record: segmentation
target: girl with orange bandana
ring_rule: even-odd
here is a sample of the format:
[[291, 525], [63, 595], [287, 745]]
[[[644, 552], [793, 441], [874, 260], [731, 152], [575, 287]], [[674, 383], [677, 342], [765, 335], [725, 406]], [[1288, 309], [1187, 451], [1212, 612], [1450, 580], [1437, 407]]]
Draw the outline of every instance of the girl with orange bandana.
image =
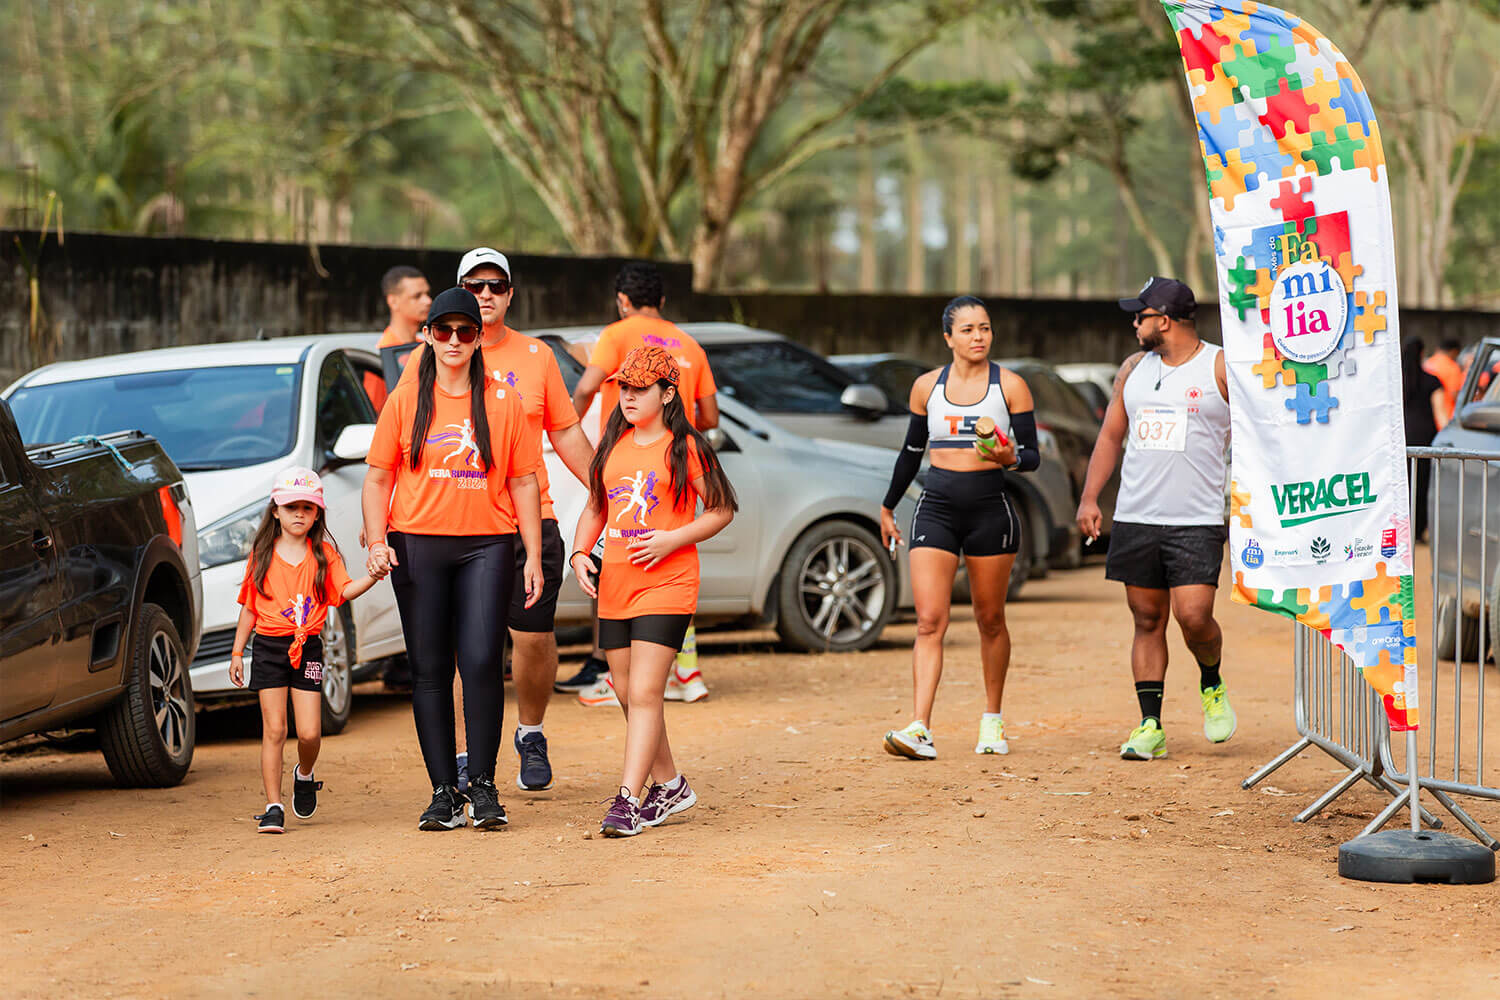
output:
[[[620, 387], [620, 405], [611, 413], [590, 469], [590, 503], [578, 521], [570, 563], [584, 590], [599, 601], [599, 638], [627, 723], [625, 758], [621, 785], [600, 828], [605, 837], [630, 837], [694, 805], [696, 796], [673, 762], [664, 724], [663, 699], [668, 676], [698, 603], [699, 567], [696, 546], [729, 525], [738, 506], [734, 491], [711, 448], [689, 422], [678, 392], [679, 369], [671, 355], [660, 347], [648, 346], [632, 350], [612, 378]], [[606, 541], [597, 583], [592, 579], [596, 568], [589, 553], [603, 532]], [[694, 516], [701, 500], [705, 512]], [[648, 776], [657, 780], [647, 791]]]

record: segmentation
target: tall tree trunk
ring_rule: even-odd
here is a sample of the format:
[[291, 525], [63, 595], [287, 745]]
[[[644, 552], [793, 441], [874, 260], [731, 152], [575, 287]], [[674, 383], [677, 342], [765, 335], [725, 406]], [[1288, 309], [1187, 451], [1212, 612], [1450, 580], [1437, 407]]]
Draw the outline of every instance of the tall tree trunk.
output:
[[999, 291], [1001, 285], [998, 269], [998, 252], [1000, 239], [996, 216], [997, 210], [995, 192], [996, 181], [991, 171], [987, 170], [976, 175], [977, 195], [977, 239], [979, 254], [979, 270], [977, 288], [985, 294]]
[[876, 227], [878, 208], [874, 151], [868, 141], [868, 128], [863, 122], [856, 126], [860, 139], [857, 155], [858, 170], [856, 207], [857, 211], [858, 263], [857, 289], [862, 292], [874, 292], [878, 285], [878, 249]]
[[972, 208], [974, 180], [973, 161], [973, 141], [968, 139], [961, 139], [957, 144], [958, 159], [955, 179], [952, 216], [953, 222], [949, 237], [953, 249], [954, 271], [954, 288], [962, 294], [974, 291], [973, 272], [973, 255], [970, 237], [970, 222], [974, 212]]
[[907, 153], [906, 204], [907, 291], [912, 294], [922, 294], [926, 288], [926, 250], [923, 238], [923, 208], [925, 179], [923, 169], [921, 144], [915, 126], [911, 126], [907, 132], [905, 145]]

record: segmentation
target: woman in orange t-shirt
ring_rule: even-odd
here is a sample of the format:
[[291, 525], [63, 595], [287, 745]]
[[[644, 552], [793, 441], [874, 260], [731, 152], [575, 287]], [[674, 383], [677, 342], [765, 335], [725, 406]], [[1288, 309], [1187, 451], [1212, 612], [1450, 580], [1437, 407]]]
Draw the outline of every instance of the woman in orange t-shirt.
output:
[[529, 433], [517, 394], [487, 379], [478, 346], [482, 322], [476, 298], [456, 287], [434, 298], [425, 328], [430, 349], [422, 351], [416, 380], [399, 383], [382, 410], [367, 459], [369, 466], [363, 492], [364, 523], [371, 573], [390, 568], [413, 678], [413, 709], [419, 742], [434, 791], [432, 803], [419, 820], [420, 830], [445, 830], [464, 825], [465, 796], [457, 790], [453, 686], [455, 663], [463, 681], [465, 718], [469, 741], [469, 815], [479, 830], [503, 826], [507, 820], [494, 783], [503, 709], [502, 662], [506, 620], [515, 572], [517, 527], [527, 555], [521, 576], [529, 607], [542, 591], [540, 496], [536, 472], [541, 462], [540, 441]]
[[294, 773], [294, 813], [301, 819], [314, 814], [320, 785], [313, 773], [321, 744], [323, 681], [323, 652], [321, 636], [328, 611], [367, 592], [375, 583], [375, 576], [352, 581], [326, 527], [323, 490], [319, 477], [310, 469], [292, 467], [278, 474], [268, 507], [255, 536], [238, 600], [242, 607], [231, 652], [230, 679], [237, 686], [245, 686], [244, 648], [254, 630], [249, 688], [258, 692], [263, 724], [261, 767], [267, 802], [265, 814], [257, 816], [259, 833], [284, 833], [285, 815], [281, 794], [289, 689], [297, 733], [298, 765]]
[[[697, 605], [699, 569], [696, 546], [729, 525], [738, 506], [734, 491], [711, 448], [689, 422], [677, 390], [679, 369], [669, 352], [650, 345], [632, 350], [611, 379], [620, 384], [620, 406], [611, 414], [590, 469], [590, 504], [578, 521], [570, 563], [584, 590], [599, 601], [599, 644], [606, 653], [614, 688], [626, 714], [627, 732], [624, 768], [620, 787], [600, 828], [605, 837], [632, 836], [692, 806], [697, 798], [673, 762], [664, 724], [663, 699], [668, 675]], [[588, 553], [603, 532], [606, 539], [597, 586], [591, 579], [595, 566]], [[642, 798], [648, 776], [657, 781]], [[700, 500], [705, 513], [694, 516]]]

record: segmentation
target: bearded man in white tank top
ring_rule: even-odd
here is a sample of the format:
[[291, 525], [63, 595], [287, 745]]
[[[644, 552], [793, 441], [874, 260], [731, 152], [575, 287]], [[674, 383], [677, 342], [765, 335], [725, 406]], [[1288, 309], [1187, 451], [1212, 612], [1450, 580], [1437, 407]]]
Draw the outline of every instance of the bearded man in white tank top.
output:
[[1123, 760], [1151, 760], [1167, 756], [1161, 714], [1167, 660], [1166, 629], [1170, 617], [1176, 617], [1186, 644], [1198, 662], [1205, 737], [1218, 744], [1229, 740], [1237, 723], [1220, 672], [1222, 633], [1213, 613], [1227, 531], [1224, 493], [1229, 423], [1227, 376], [1221, 348], [1200, 340], [1195, 324], [1196, 300], [1190, 288], [1172, 279], [1152, 277], [1135, 297], [1120, 300], [1121, 309], [1134, 314], [1135, 333], [1143, 350], [1127, 359], [1116, 376], [1113, 394], [1090, 461], [1076, 520], [1083, 534], [1091, 540], [1100, 536], [1102, 517], [1097, 498], [1124, 452], [1120, 486], [1107, 557], [1106, 578], [1124, 583], [1134, 625], [1131, 663], [1142, 719], [1120, 748]]

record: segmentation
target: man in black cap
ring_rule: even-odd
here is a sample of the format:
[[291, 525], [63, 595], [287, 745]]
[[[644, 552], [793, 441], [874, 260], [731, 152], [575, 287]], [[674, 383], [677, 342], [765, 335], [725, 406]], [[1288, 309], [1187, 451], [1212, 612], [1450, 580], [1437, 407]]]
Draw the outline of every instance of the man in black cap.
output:
[[1142, 720], [1120, 748], [1123, 760], [1151, 760], [1167, 756], [1161, 713], [1167, 660], [1166, 626], [1175, 615], [1187, 646], [1198, 662], [1205, 737], [1218, 744], [1234, 735], [1236, 721], [1220, 671], [1222, 633], [1212, 614], [1227, 533], [1225, 517], [1226, 455], [1229, 431], [1228, 385], [1222, 349], [1201, 340], [1195, 326], [1196, 299], [1189, 287], [1174, 279], [1151, 277], [1136, 296], [1118, 301], [1122, 310], [1131, 313], [1140, 350], [1125, 361], [1115, 379], [1113, 395], [1093, 451], [1076, 519], [1084, 536], [1093, 541], [1102, 531], [1099, 493], [1124, 454], [1106, 569], [1106, 578], [1124, 583], [1134, 625], [1131, 663]]

